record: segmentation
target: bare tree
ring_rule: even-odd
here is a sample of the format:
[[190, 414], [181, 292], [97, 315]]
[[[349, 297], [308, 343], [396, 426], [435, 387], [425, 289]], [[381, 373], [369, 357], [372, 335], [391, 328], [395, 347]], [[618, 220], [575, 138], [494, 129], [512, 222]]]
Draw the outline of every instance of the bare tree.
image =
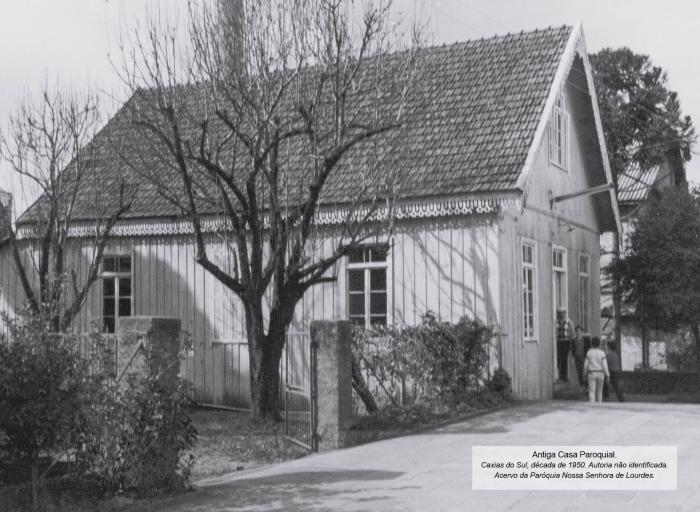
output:
[[[258, 418], [276, 418], [279, 413], [279, 364], [296, 305], [311, 286], [335, 280], [336, 263], [366, 240], [376, 239], [389, 231], [398, 182], [397, 168], [386, 161], [387, 149], [402, 127], [403, 108], [416, 74], [418, 32], [411, 27], [403, 31], [389, 2], [366, 2], [362, 5], [340, 0], [240, 0], [213, 7], [190, 2], [187, 44], [178, 43], [178, 30], [153, 16], [145, 28], [134, 30], [121, 47], [121, 63], [115, 65], [133, 94], [128, 104], [138, 135], [123, 156], [192, 223], [197, 262], [235, 294], [243, 305], [250, 360], [253, 415]], [[211, 254], [217, 242], [228, 247], [231, 262], [228, 266]], [[335, 211], [334, 227], [322, 226], [318, 215]], [[321, 252], [322, 240], [332, 240], [333, 250]]]
[[[130, 188], [123, 179], [116, 186], [111, 197], [104, 196], [105, 185], [94, 171], [97, 159], [89, 142], [94, 138], [101, 123], [97, 96], [92, 93], [68, 93], [45, 83], [39, 96], [33, 99], [29, 96], [20, 102], [10, 118], [6, 132], [0, 139], [0, 157], [15, 176], [25, 196], [38, 198], [14, 225], [11, 212], [1, 206], [0, 221], [8, 234], [8, 242], [28, 308], [33, 314], [42, 314], [55, 330], [66, 330], [84, 303], [91, 285], [98, 279], [101, 259], [112, 228], [130, 207]], [[69, 230], [76, 220], [92, 219], [93, 249], [88, 262], [86, 275], [67, 263]], [[91, 195], [91, 211], [75, 211], [80, 195]]]

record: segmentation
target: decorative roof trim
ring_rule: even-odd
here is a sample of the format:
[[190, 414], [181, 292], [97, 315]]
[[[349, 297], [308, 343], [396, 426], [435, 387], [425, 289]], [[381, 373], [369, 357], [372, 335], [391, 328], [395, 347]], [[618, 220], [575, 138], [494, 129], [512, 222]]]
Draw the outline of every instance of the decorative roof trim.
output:
[[[445, 199], [435, 199], [405, 203], [394, 206], [392, 213], [393, 218], [398, 220], [491, 214], [505, 209], [520, 208], [519, 193], [511, 195]], [[159, 236], [166, 235], [174, 236], [193, 234], [191, 221], [184, 219], [173, 219], [153, 218], [151, 219], [126, 220], [120, 222], [112, 228], [111, 237]], [[363, 218], [367, 213], [368, 209], [358, 209], [353, 211], [345, 206], [335, 208], [327, 208], [317, 212], [314, 222], [319, 226], [337, 225], [354, 218]], [[76, 222], [69, 229], [68, 237], [73, 238], [93, 238], [102, 227], [92, 222]], [[226, 226], [226, 219], [211, 217], [202, 221], [203, 231], [210, 233], [224, 230]], [[386, 220], [389, 215], [389, 208], [383, 207], [376, 211], [371, 220]], [[32, 238], [29, 227], [21, 227], [17, 238], [24, 239]]]

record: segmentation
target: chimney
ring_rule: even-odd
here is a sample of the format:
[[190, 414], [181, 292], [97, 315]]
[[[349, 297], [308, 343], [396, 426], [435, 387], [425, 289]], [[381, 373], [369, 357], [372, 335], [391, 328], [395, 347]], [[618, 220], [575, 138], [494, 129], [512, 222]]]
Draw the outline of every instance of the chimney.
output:
[[221, 32], [222, 42], [227, 51], [229, 60], [228, 64], [230, 71], [234, 72], [241, 64], [242, 54], [244, 42], [243, 32], [244, 22], [244, 0], [219, 0], [218, 4], [219, 10], [218, 15]]

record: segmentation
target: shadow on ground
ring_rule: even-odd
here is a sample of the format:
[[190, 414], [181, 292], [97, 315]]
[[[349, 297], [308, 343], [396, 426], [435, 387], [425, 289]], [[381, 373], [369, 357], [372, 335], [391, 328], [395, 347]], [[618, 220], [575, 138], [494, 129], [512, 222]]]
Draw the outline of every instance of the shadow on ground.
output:
[[[140, 511], [197, 512], [220, 512], [232, 510], [254, 510], [299, 512], [304, 511], [323, 511], [330, 510], [328, 506], [329, 498], [343, 499], [343, 495], [353, 496], [347, 485], [334, 489], [333, 484], [355, 481], [363, 482], [362, 487], [366, 487], [373, 482], [392, 480], [402, 476], [404, 472], [365, 470], [342, 470], [340, 471], [313, 471], [293, 472], [261, 477], [240, 478], [230, 482], [201, 488], [191, 494], [142, 506], [134, 510]], [[372, 502], [392, 499], [388, 496], [377, 495], [371, 498]], [[393, 487], [392, 492], [402, 489]], [[354, 511], [358, 512], [362, 510], [355, 507]]]

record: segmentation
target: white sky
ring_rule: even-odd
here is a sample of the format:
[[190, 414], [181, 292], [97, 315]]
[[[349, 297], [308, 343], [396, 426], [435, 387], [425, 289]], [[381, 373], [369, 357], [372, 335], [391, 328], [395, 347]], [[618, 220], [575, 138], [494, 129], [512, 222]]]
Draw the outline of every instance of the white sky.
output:
[[[628, 46], [635, 52], [649, 54], [654, 62], [668, 71], [670, 87], [678, 91], [683, 111], [691, 116], [700, 130], [700, 71], [696, 57], [699, 25], [700, 3], [687, 0], [513, 0], [394, 0], [407, 10], [420, 3], [423, 17], [428, 20], [434, 43], [451, 42], [582, 21], [589, 51], [596, 51], [604, 47]], [[0, 126], [4, 127], [9, 113], [27, 90], [35, 90], [45, 77], [71, 87], [79, 87], [89, 84], [119, 97], [120, 86], [107, 57], [120, 27], [142, 15], [156, 4], [158, 0], [0, 0]], [[688, 164], [689, 179], [700, 183], [700, 156]], [[7, 170], [0, 167], [0, 187], [12, 189]], [[160, 0], [169, 7], [185, 6], [185, 0]], [[114, 104], [106, 106], [113, 112]]]

